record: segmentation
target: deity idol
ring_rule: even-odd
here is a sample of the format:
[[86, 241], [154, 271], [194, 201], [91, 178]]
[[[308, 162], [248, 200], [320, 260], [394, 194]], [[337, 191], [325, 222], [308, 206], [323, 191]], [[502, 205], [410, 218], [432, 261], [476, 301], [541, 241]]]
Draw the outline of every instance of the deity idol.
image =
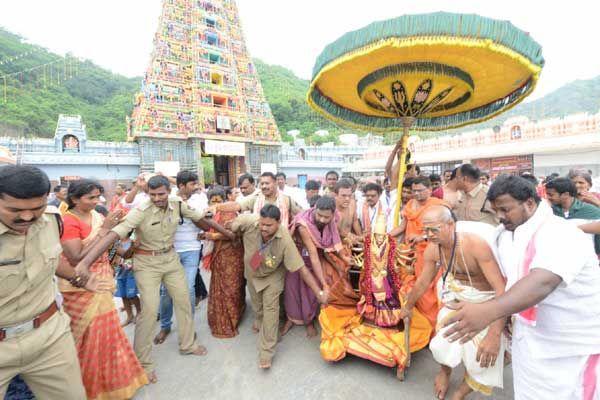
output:
[[357, 309], [366, 323], [385, 328], [396, 327], [402, 322], [400, 314], [401, 308], [401, 298], [406, 275], [411, 273], [414, 259], [409, 248], [397, 248], [396, 240], [386, 232], [386, 223], [384, 215], [379, 215], [376, 220], [375, 226], [370, 235], [365, 237], [363, 257], [364, 261], [359, 283], [360, 299], [357, 305]]

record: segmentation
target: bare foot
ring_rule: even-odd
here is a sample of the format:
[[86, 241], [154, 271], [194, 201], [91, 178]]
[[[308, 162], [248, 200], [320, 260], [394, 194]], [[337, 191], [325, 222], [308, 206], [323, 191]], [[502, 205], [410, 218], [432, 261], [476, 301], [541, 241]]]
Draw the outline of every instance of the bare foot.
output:
[[451, 400], [461, 400], [465, 399], [465, 397], [473, 391], [467, 383], [463, 380], [463, 381], [459, 387], [456, 391], [452, 396]]
[[439, 372], [436, 376], [434, 384], [435, 390], [435, 395], [437, 399], [443, 400], [445, 397], [448, 390], [449, 384], [449, 380], [451, 373], [451, 368], [446, 366], [442, 366]]
[[149, 373], [147, 373], [147, 376], [149, 384], [153, 384], [157, 383], [158, 380], [155, 372], [153, 371]]
[[204, 346], [198, 345], [198, 346], [191, 354], [199, 356], [203, 356], [207, 355], [207, 350]]
[[154, 339], [154, 344], [157, 345], [161, 344], [165, 341], [169, 334], [170, 334], [171, 330], [172, 329], [168, 328], [166, 329], [161, 329], [161, 330], [156, 336]]
[[272, 364], [271, 360], [260, 360], [259, 363], [259, 369], [267, 370], [271, 368]]
[[306, 325], [307, 336], [308, 338], [312, 338], [318, 335], [318, 333], [312, 321], [308, 325]]
[[125, 321], [121, 323], [121, 327], [124, 327], [134, 322], [134, 317], [130, 315], [129, 315]]
[[293, 326], [293, 322], [287, 319], [284, 325], [280, 330], [280, 337], [282, 337], [287, 333], [290, 331]]
[[260, 322], [255, 320], [252, 326], [252, 330], [255, 334], [259, 333], [260, 329]]

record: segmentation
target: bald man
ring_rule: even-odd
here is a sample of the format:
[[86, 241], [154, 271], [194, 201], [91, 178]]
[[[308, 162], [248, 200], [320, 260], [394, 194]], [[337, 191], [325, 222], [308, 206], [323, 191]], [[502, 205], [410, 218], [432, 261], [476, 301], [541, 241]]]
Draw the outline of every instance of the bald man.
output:
[[[438, 274], [438, 270], [442, 268], [442, 276], [438, 283], [438, 292], [443, 305], [438, 315], [438, 330], [452, 311], [444, 305], [457, 301], [480, 303], [500, 295], [504, 292], [505, 282], [491, 249], [491, 245], [494, 229], [491, 225], [477, 222], [456, 222], [450, 210], [443, 206], [433, 206], [423, 216], [423, 227], [429, 242], [424, 255], [424, 269], [408, 296], [404, 311], [407, 316]], [[464, 399], [470, 392], [477, 391], [490, 396], [493, 387], [503, 388], [503, 358], [505, 341], [502, 336], [505, 319], [494, 322], [473, 340], [463, 344], [449, 342], [443, 335], [446, 328], [439, 331], [430, 343], [430, 348], [437, 362], [441, 363], [441, 369], [435, 380], [435, 394], [437, 399], [444, 399], [448, 388], [451, 371], [462, 362], [466, 370], [464, 380], [453, 395], [452, 400]]]

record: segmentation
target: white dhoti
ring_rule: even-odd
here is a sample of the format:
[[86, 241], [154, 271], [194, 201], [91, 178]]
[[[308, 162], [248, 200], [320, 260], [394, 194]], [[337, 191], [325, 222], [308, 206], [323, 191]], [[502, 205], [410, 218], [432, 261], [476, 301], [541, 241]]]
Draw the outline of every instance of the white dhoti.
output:
[[[493, 387], [503, 388], [504, 353], [506, 348], [506, 340], [503, 333], [500, 341], [499, 353], [494, 366], [483, 368], [477, 360], [478, 347], [487, 334], [487, 327], [471, 340], [463, 345], [458, 342], [450, 342], [443, 335], [450, 327], [442, 328], [443, 322], [451, 316], [454, 311], [446, 307], [442, 307], [438, 314], [436, 334], [430, 343], [430, 349], [434, 358], [439, 364], [453, 368], [457, 367], [462, 361], [466, 370], [465, 382], [474, 390], [491, 396]], [[463, 284], [455, 279], [449, 274], [446, 282], [447, 292], [457, 300], [472, 303], [481, 303], [494, 298], [495, 292], [485, 292]], [[438, 287], [438, 293], [442, 293], [442, 289]]]

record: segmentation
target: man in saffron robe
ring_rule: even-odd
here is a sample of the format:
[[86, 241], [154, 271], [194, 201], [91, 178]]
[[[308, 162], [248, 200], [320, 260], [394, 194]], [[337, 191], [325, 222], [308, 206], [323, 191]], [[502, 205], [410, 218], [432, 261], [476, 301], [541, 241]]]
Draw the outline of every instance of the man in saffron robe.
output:
[[[402, 212], [402, 220], [399, 226], [392, 231], [391, 235], [395, 237], [398, 236], [406, 242], [415, 245], [416, 251], [415, 274], [417, 279], [421, 276], [424, 266], [424, 253], [427, 246], [427, 237], [423, 230], [423, 224], [422, 217], [432, 206], [445, 205], [444, 201], [431, 196], [431, 183], [428, 178], [419, 176], [413, 179], [412, 186], [412, 191], [414, 198], [407, 203]], [[416, 308], [425, 315], [434, 328], [436, 325], [437, 314], [439, 309], [436, 291], [436, 285], [438, 276], [434, 279], [420, 299], [416, 303]]]
[[[328, 289], [323, 270], [322, 260], [324, 252], [338, 252], [343, 248], [337, 227], [336, 205], [333, 197], [325, 196], [318, 199], [314, 208], [304, 211], [295, 217], [291, 229], [294, 240], [308, 270], [313, 274], [323, 290]], [[294, 325], [305, 325], [307, 330], [307, 337], [316, 337], [317, 332], [313, 323], [319, 309], [319, 305], [316, 297], [301, 277], [299, 272], [292, 272], [288, 271], [286, 275], [284, 296], [287, 320], [281, 331], [281, 335], [285, 335]]]

